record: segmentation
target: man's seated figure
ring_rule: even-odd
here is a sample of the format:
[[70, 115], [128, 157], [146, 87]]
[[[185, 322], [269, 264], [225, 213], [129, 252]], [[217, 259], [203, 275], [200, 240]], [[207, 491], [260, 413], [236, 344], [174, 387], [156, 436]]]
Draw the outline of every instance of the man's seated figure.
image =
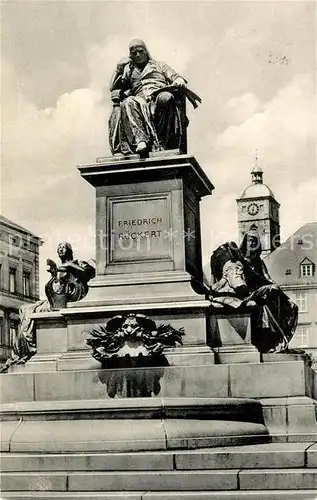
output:
[[147, 152], [180, 148], [186, 148], [186, 127], [188, 123], [185, 113], [185, 94], [196, 108], [197, 106], [196, 100], [201, 101], [199, 97], [186, 88], [186, 81], [166, 63], [153, 60], [143, 40], [134, 39], [129, 46], [129, 58], [122, 61], [118, 64], [110, 85], [111, 96], [114, 106], [109, 122], [109, 139], [112, 153], [133, 154], [143, 154]]
[[257, 230], [251, 229], [244, 237], [242, 244], [239, 248], [234, 242], [229, 242], [217, 248], [211, 257], [211, 271], [215, 280], [210, 289], [210, 298], [213, 310], [219, 309], [229, 312], [251, 312], [251, 328], [252, 342], [260, 352], [274, 352], [286, 350], [297, 326], [298, 308], [276, 284], [271, 278], [261, 257], [261, 242]]

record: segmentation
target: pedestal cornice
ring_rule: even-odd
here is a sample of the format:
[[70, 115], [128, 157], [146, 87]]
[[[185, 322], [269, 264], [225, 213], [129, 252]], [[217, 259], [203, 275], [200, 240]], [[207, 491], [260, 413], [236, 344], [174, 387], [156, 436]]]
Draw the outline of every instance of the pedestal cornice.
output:
[[104, 158], [93, 164], [81, 165], [78, 168], [82, 177], [95, 187], [116, 184], [134, 182], [148, 182], [166, 179], [177, 178], [187, 178], [195, 189], [199, 197], [210, 195], [215, 188], [195, 158], [190, 155], [174, 155], [155, 156], [143, 159], [139, 158], [135, 154], [132, 158], [126, 159], [123, 157], [115, 158], [117, 157]]

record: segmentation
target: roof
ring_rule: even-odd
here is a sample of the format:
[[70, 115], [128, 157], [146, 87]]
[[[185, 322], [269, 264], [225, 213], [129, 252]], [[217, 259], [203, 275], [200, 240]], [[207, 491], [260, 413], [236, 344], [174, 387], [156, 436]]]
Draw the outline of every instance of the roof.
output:
[[3, 224], [20, 232], [30, 235], [34, 238], [40, 240], [42, 239], [35, 235], [27, 229], [21, 226], [7, 218], [1, 215], [0, 216], [0, 224]]
[[251, 174], [258, 173], [264, 174], [263, 173], [263, 169], [256, 163], [251, 172]]
[[[307, 223], [300, 228], [281, 245], [265, 258], [265, 262], [272, 277], [279, 285], [317, 285], [317, 221], [311, 223]], [[314, 264], [315, 271], [313, 276], [300, 277], [300, 265], [304, 263], [310, 263]]]
[[271, 196], [272, 198], [276, 198], [275, 197], [272, 191], [266, 184], [262, 183], [253, 183], [244, 189], [240, 199], [255, 198]]

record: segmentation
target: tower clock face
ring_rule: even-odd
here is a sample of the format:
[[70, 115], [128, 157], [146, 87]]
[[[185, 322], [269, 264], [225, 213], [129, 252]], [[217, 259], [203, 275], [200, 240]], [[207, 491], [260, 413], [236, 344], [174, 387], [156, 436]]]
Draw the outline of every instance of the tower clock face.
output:
[[250, 216], [251, 215], [256, 215], [259, 211], [259, 207], [256, 203], [252, 203], [248, 206], [247, 210]]

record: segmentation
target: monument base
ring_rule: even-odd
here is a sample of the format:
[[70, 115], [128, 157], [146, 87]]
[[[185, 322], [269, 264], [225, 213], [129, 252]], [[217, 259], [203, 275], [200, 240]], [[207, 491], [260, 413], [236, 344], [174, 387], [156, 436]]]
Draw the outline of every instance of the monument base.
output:
[[149, 304], [154, 303], [161, 304], [165, 302], [172, 302], [176, 304], [180, 302], [194, 302], [201, 301], [207, 291], [201, 283], [196, 281], [188, 272], [182, 271], [175, 271], [157, 272], [152, 272], [126, 273], [115, 275], [108, 275], [98, 276], [89, 282], [89, 293], [83, 300], [76, 302], [70, 302], [67, 307], [71, 309], [90, 307], [109, 306], [126, 306], [131, 307], [137, 304]]
[[[22, 373], [62, 371], [93, 370], [100, 370], [100, 363], [91, 356], [91, 350], [62, 353], [48, 354], [36, 354], [30, 361], [25, 364], [18, 365], [14, 365], [9, 368], [9, 373]], [[215, 353], [209, 346], [181, 346], [180, 347], [168, 348], [163, 352], [169, 366], [173, 367], [211, 365], [215, 364]]]
[[220, 312], [219, 310], [211, 309], [210, 322], [211, 335], [209, 344], [212, 346], [215, 353], [215, 363], [255, 363], [260, 362], [260, 352], [252, 345], [251, 332], [251, 321], [249, 312], [243, 313]]
[[215, 362], [220, 364], [243, 363], [255, 363], [260, 362], [260, 354], [258, 350], [252, 345], [247, 345], [243, 343], [240, 344], [228, 345], [216, 348], [213, 349], [215, 356]]

